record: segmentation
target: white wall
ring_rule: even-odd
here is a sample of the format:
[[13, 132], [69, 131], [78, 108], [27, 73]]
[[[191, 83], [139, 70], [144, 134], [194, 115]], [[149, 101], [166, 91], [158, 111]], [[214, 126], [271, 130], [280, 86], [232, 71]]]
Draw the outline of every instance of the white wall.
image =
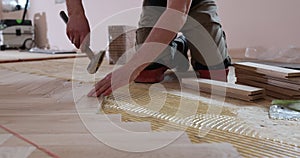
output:
[[242, 48], [254, 46], [275, 47], [286, 47], [290, 45], [294, 45], [300, 48], [300, 35], [299, 31], [300, 27], [300, 10], [299, 8], [300, 4], [300, 0], [218, 0], [217, 2], [219, 5], [219, 13], [222, 19], [224, 29], [228, 36], [228, 43], [229, 47], [234, 48]]
[[[298, 29], [300, 28], [300, 0], [218, 0], [217, 2], [219, 6], [219, 14], [222, 20], [224, 30], [227, 32], [228, 44], [230, 48], [243, 48], [253, 46], [264, 46], [268, 47], [272, 46], [285, 47], [289, 45], [294, 45], [300, 47], [300, 38]], [[74, 48], [67, 39], [65, 32], [65, 25], [58, 15], [60, 10], [66, 10], [65, 4], [54, 5], [54, 0], [32, 0], [29, 15], [33, 18], [33, 14], [39, 12], [46, 12], [48, 33], [48, 39], [51, 47], [65, 49]], [[121, 11], [140, 6], [143, 0], [84, 0], [86, 13], [89, 18], [92, 28], [96, 27], [99, 22]], [[130, 21], [131, 24], [137, 24], [138, 14], [135, 12], [130, 14], [132, 16], [125, 16], [117, 19], [120, 22]], [[104, 34], [99, 43], [105, 42], [106, 36]], [[111, 21], [107, 23], [119, 23]]]
[[[59, 12], [62, 10], [66, 11], [65, 3], [63, 4], [55, 4], [55, 0], [31, 0], [31, 6], [29, 10], [29, 17], [33, 20], [34, 14], [39, 13], [46, 12], [47, 30], [48, 40], [51, 48], [68, 49], [74, 49], [74, 46], [68, 41], [65, 30], [66, 28], [64, 22], [60, 19]], [[141, 0], [83, 0], [88, 18], [92, 29], [95, 29], [95, 27], [99, 27], [99, 23], [103, 22], [103, 20], [108, 18], [122, 11], [138, 7], [140, 7], [142, 2]], [[139, 13], [136, 8], [135, 11], [130, 14], [130, 16], [119, 18], [114, 22], [110, 21], [109, 24], [122, 24], [126, 21], [133, 25], [137, 25], [138, 15], [139, 17]], [[100, 43], [105, 43], [107, 39], [107, 35], [96, 35], [102, 37]], [[108, 30], [104, 30], [105, 33]]]

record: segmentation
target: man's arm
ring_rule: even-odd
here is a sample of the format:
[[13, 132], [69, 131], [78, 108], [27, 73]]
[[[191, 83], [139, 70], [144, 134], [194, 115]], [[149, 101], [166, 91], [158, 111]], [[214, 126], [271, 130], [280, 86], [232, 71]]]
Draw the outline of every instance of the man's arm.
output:
[[187, 17], [191, 4], [192, 0], [168, 0], [167, 8], [161, 16], [146, 39], [144, 44], [140, 47], [130, 60], [125, 65], [109, 74], [103, 79], [96, 84], [94, 89], [87, 95], [90, 96], [94, 96], [94, 97], [102, 95], [106, 96], [109, 95], [116, 89], [126, 85], [133, 81], [139, 74], [143, 70], [148, 66], [150, 62], [154, 61], [163, 51], [175, 37], [180, 29], [182, 28], [186, 21]]
[[66, 3], [68, 12], [69, 20], [67, 24], [67, 35], [70, 41], [78, 48], [79, 48], [81, 44], [84, 40], [86, 36], [90, 33], [90, 27], [87, 18], [86, 19], [84, 8], [81, 0], [66, 0]]
[[137, 52], [131, 59], [128, 63], [128, 67], [133, 70], [135, 69], [140, 72], [146, 67], [148, 66], [149, 62], [154, 61], [160, 54], [169, 44], [174, 38], [183, 26], [185, 24], [192, 1], [193, 0], [168, 0], [167, 7], [166, 9], [157, 22], [148, 36], [144, 43]]

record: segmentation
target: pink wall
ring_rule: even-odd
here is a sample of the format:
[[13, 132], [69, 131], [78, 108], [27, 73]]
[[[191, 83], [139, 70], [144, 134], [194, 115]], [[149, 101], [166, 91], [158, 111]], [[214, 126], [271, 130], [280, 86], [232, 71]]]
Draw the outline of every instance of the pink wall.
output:
[[[227, 34], [229, 48], [242, 48], [254, 46], [263, 46], [270, 47], [272, 46], [285, 47], [289, 45], [294, 45], [300, 47], [300, 38], [298, 29], [300, 28], [300, 0], [222, 0], [218, 0], [219, 8], [219, 14], [221, 17], [223, 23], [223, 27]], [[59, 10], [65, 10], [65, 4], [54, 4], [54, 0], [32, 0], [29, 14], [32, 19], [34, 13], [45, 12], [46, 16], [48, 32], [47, 32], [49, 43], [51, 48], [70, 49], [74, 48], [67, 39], [65, 33], [65, 25], [58, 16]], [[91, 26], [94, 27], [103, 20], [121, 11], [140, 6], [143, 0], [85, 0], [86, 12], [89, 18]], [[123, 21], [131, 21], [132, 24], [137, 24], [138, 13], [136, 13], [132, 16], [124, 17]], [[105, 37], [104, 37], [100, 40], [105, 41]], [[115, 24], [118, 22], [110, 22]]]

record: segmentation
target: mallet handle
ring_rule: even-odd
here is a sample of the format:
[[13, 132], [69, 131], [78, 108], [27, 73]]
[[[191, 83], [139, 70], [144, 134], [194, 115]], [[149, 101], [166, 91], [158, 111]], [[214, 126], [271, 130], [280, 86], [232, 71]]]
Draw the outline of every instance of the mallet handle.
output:
[[60, 16], [65, 23], [69, 22], [68, 21], [68, 17], [64, 11], [60, 11]]

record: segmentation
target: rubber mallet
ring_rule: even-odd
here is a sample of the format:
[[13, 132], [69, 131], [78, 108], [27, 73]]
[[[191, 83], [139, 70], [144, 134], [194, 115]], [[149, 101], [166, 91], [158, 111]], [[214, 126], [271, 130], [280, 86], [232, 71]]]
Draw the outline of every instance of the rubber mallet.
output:
[[[85, 53], [90, 60], [90, 62], [87, 68], [87, 71], [91, 74], [92, 74], [96, 73], [102, 62], [105, 54], [105, 51], [103, 50], [102, 49], [99, 53], [95, 54], [93, 52], [89, 47], [88, 44], [84, 43], [83, 43], [80, 48], [81, 52]], [[61, 17], [66, 24], [68, 21], [68, 17], [64, 11], [61, 11], [60, 14]]]

